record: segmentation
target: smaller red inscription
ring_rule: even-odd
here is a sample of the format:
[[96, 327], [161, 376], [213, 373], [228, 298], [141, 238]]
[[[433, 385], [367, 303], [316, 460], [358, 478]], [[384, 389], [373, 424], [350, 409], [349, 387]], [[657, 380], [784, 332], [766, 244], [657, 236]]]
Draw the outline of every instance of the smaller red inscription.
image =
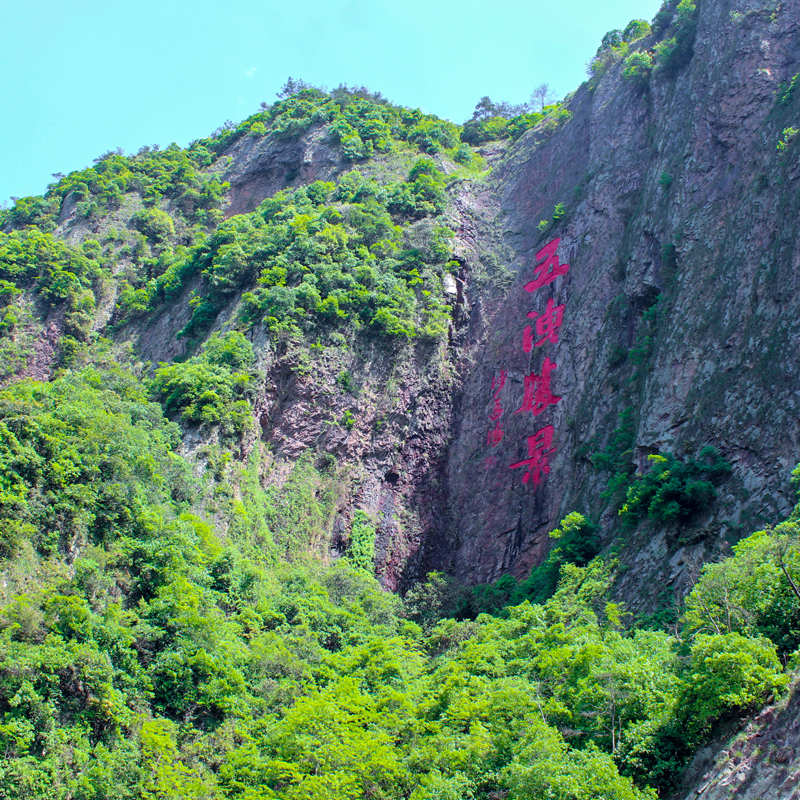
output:
[[536, 262], [542, 261], [543, 262], [534, 267], [534, 279], [525, 285], [525, 291], [532, 292], [551, 283], [558, 277], [566, 274], [569, 270], [569, 265], [559, 261], [556, 251], [560, 242], [560, 238], [557, 238], [540, 250], [535, 257]]
[[556, 449], [551, 446], [554, 434], [554, 429], [552, 425], [548, 425], [539, 430], [532, 436], [527, 437], [528, 458], [510, 465], [510, 469], [525, 467], [526, 471], [522, 479], [523, 485], [532, 482], [536, 487], [540, 484], [544, 476], [550, 473], [548, 458]]
[[536, 334], [542, 338], [535, 343], [531, 325], [526, 326], [523, 332], [523, 351], [529, 353], [534, 346], [539, 347], [547, 342], [558, 343], [559, 337], [558, 330], [562, 323], [565, 305], [553, 306], [554, 302], [552, 298], [548, 300], [546, 310], [540, 315], [535, 312], [530, 312], [526, 315], [531, 319], [536, 319]]
[[496, 466], [498, 460], [496, 456], [489, 456], [484, 459], [484, 466], [486, 469], [490, 469]]
[[502, 429], [498, 420], [495, 427], [489, 431], [487, 439], [487, 446], [492, 447], [496, 447], [501, 442], [505, 432]]
[[505, 384], [507, 376], [507, 370], [501, 370], [499, 377], [493, 377], [491, 387], [493, 394], [494, 407], [492, 412], [488, 417], [495, 422], [495, 427], [489, 431], [487, 442], [487, 446], [494, 447], [498, 445], [504, 436], [504, 432], [501, 427], [500, 420], [504, 412], [500, 399], [500, 394]]
[[562, 398], [553, 395], [550, 386], [552, 372], [558, 365], [546, 357], [542, 366], [542, 375], [532, 373], [524, 377], [523, 405], [514, 413], [518, 414], [529, 411], [535, 416], [541, 414], [549, 405], [558, 403]]

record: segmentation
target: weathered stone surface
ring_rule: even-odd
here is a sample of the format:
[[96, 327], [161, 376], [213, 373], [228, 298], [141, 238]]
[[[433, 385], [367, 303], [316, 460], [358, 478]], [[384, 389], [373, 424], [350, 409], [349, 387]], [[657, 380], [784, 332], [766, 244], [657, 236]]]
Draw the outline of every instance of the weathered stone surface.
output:
[[329, 180], [344, 166], [340, 151], [326, 143], [326, 136], [320, 126], [315, 126], [300, 138], [284, 141], [276, 140], [272, 137], [257, 137], [245, 136], [239, 139], [227, 154], [231, 160], [223, 172], [223, 179], [230, 184], [226, 214], [231, 215], [252, 211], [266, 198], [291, 185], [305, 185], [316, 180]]
[[[629, 578], [629, 601], [652, 580], [686, 591], [700, 564], [742, 533], [782, 518], [792, 506], [788, 472], [800, 455], [800, 395], [798, 391], [797, 234], [796, 151], [775, 148], [788, 116], [776, 103], [776, 89], [797, 71], [800, 4], [791, 1], [772, 8], [719, 1], [702, 4], [694, 58], [675, 79], [655, 76], [648, 91], [622, 78], [619, 62], [605, 74], [594, 92], [581, 87], [569, 105], [573, 117], [550, 135], [534, 129], [515, 144], [494, 170], [492, 190], [519, 277], [497, 308], [479, 307], [484, 320], [475, 324], [474, 366], [465, 371], [456, 429], [447, 464], [449, 503], [453, 518], [445, 566], [470, 582], [493, 580], [508, 571], [522, 575], [547, 552], [547, 533], [569, 510], [595, 511], [605, 478], [592, 467], [585, 453], [604, 447], [623, 407], [634, 406], [637, 425], [634, 458], [640, 468], [650, 453], [668, 451], [694, 456], [704, 444], [713, 444], [735, 467], [711, 513], [690, 521], [698, 542], [677, 548], [686, 530], [642, 529], [627, 556], [644, 568]], [[643, 329], [642, 314], [660, 295], [662, 311], [641, 388], [626, 391], [633, 367], [609, 367], [614, 347], [630, 348]], [[536, 491], [507, 466], [525, 457], [526, 438], [547, 423], [555, 427], [550, 473]], [[542, 312], [548, 299], [567, 305], [558, 343], [522, 352], [522, 333], [528, 311]], [[540, 374], [544, 357], [556, 363], [551, 389], [562, 400], [536, 417], [520, 412], [525, 374]], [[531, 295], [522, 288], [532, 278], [533, 254], [558, 235], [560, 257], [571, 265], [569, 273]], [[496, 448], [486, 447], [492, 407], [491, 379], [503, 369], [509, 374], [502, 393], [504, 438]], [[550, 218], [557, 203], [563, 203], [567, 215], [541, 235], [536, 223]], [[614, 514], [603, 519], [607, 540], [620, 531]], [[676, 268], [662, 262], [668, 246], [675, 246]], [[498, 466], [485, 469], [484, 458], [496, 454]]]
[[765, 708], [740, 731], [715, 752], [709, 747], [698, 752], [684, 778], [684, 788], [674, 796], [673, 800], [775, 800], [798, 800], [800, 796], [800, 694], [795, 686], [786, 700], [779, 705]]

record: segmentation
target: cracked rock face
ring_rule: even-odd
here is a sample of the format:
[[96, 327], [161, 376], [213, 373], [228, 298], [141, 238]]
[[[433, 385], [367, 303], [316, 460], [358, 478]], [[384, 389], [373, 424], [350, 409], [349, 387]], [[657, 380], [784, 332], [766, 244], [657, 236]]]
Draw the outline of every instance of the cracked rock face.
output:
[[710, 747], [698, 752], [684, 779], [684, 790], [672, 800], [759, 800], [798, 800], [800, 796], [800, 696], [796, 685], [782, 704], [765, 708], [717, 751]]
[[230, 162], [223, 173], [223, 179], [229, 183], [227, 216], [253, 211], [266, 198], [291, 185], [305, 185], [318, 180], [330, 180], [342, 167], [340, 152], [329, 144], [319, 126], [314, 126], [297, 140], [277, 141], [272, 137], [242, 137], [229, 151]]
[[[645, 528], [635, 535], [630, 555], [645, 563], [625, 594], [635, 605], [641, 588], [654, 580], [688, 589], [701, 562], [751, 530], [780, 519], [793, 505], [788, 472], [800, 458], [800, 327], [798, 309], [798, 152], [775, 147], [791, 113], [776, 105], [776, 90], [800, 70], [800, 2], [769, 6], [716, 1], [702, 4], [694, 57], [676, 78], [654, 77], [648, 89], [621, 78], [621, 62], [610, 68], [593, 92], [582, 86], [570, 103], [571, 118], [550, 135], [534, 129], [515, 144], [493, 172], [492, 188], [518, 277], [504, 298], [484, 314], [480, 341], [473, 343], [474, 364], [466, 373], [447, 470], [451, 524], [445, 566], [470, 582], [494, 580], [507, 571], [521, 576], [548, 551], [548, 532], [569, 511], [595, 512], [606, 477], [593, 468], [586, 454], [604, 448], [625, 406], [635, 409], [636, 431], [632, 460], [642, 469], [651, 453], [669, 451], [692, 457], [706, 444], [714, 445], [734, 466], [711, 512], [690, 520], [704, 542], [678, 548], [686, 530]], [[553, 425], [552, 451], [538, 487], [510, 466], [527, 457], [529, 437]], [[542, 316], [549, 304], [565, 307], [558, 338], [524, 352], [524, 330], [531, 314]], [[570, 271], [532, 293], [523, 288], [534, 278], [535, 253], [557, 237], [559, 258]], [[524, 410], [525, 381], [542, 376], [546, 358], [552, 366], [551, 390], [560, 400], [535, 413]], [[635, 347], [646, 334], [653, 338], [643, 365], [614, 364], [615, 353]], [[486, 440], [494, 425], [495, 399], [491, 381], [505, 371], [507, 377], [499, 396], [503, 437], [493, 446]], [[614, 513], [603, 518], [607, 540], [620, 530]], [[657, 303], [657, 324], [649, 331], [643, 314]], [[565, 216], [541, 231], [560, 202]]]

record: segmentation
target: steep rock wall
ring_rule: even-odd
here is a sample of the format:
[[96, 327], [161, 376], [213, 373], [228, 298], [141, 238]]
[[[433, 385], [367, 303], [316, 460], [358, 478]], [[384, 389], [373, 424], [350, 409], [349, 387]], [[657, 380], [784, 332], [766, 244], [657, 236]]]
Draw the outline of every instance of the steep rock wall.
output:
[[[800, 2], [767, 5], [709, 0], [701, 5], [694, 57], [676, 78], [656, 74], [647, 87], [622, 78], [622, 63], [612, 66], [593, 91], [583, 86], [568, 105], [573, 117], [552, 134], [536, 129], [525, 135], [494, 170], [492, 186], [507, 239], [515, 252], [518, 278], [501, 304], [484, 319], [485, 334], [472, 343], [476, 363], [466, 374], [447, 470], [451, 519], [445, 560], [430, 559], [471, 582], [492, 580], [507, 571], [522, 575], [548, 551], [547, 532], [571, 509], [594, 513], [606, 478], [593, 468], [586, 454], [606, 445], [624, 407], [634, 408], [636, 425], [633, 459], [641, 469], [650, 453], [667, 451], [694, 456], [705, 443], [716, 446], [734, 467], [710, 513], [692, 519], [695, 541], [687, 543], [684, 529], [643, 527], [626, 558], [640, 561], [630, 599], [652, 579], [687, 588], [700, 561], [753, 527], [777, 520], [791, 509], [789, 472], [799, 456], [800, 412], [798, 338], [797, 149], [777, 149], [782, 130], [797, 118], [797, 104], [776, 105], [777, 87], [798, 71]], [[537, 486], [522, 481], [523, 468], [508, 468], [527, 457], [527, 438], [549, 425], [554, 426], [548, 472]], [[528, 312], [544, 313], [549, 300], [565, 309], [557, 340], [523, 351], [523, 334]], [[558, 258], [571, 266], [567, 274], [529, 294], [523, 287], [534, 278], [535, 253], [558, 237]], [[526, 376], [541, 376], [545, 359], [551, 360], [551, 395], [562, 398], [535, 414], [523, 410]], [[632, 347], [648, 332], [642, 314], [659, 299], [658, 324], [644, 365], [615, 364], [615, 355]], [[506, 374], [499, 398], [503, 439], [493, 448], [487, 440], [495, 407], [491, 383]], [[567, 215], [542, 234], [536, 224], [549, 219], [560, 202]], [[614, 512], [606, 512], [603, 524], [607, 540], [620, 530]]]
[[[488, 182], [461, 180], [450, 186], [449, 214], [459, 268], [446, 287], [452, 320], [447, 342], [391, 347], [352, 341], [303, 353], [257, 329], [250, 331], [264, 378], [254, 404], [258, 435], [268, 447], [276, 481], [308, 447], [333, 455], [346, 478], [333, 526], [332, 549], [344, 549], [354, 508], [365, 508], [377, 523], [376, 570], [387, 587], [398, 589], [433, 569], [443, 569], [470, 583], [491, 581], [508, 572], [520, 577], [547, 555], [550, 532], [565, 514], [576, 509], [601, 520], [604, 542], [623, 541], [622, 560], [631, 567], [618, 583], [621, 597], [636, 608], [652, 605], [660, 594], [652, 585], [687, 591], [703, 562], [755, 527], [775, 522], [793, 508], [788, 472], [800, 458], [798, 323], [798, 137], [776, 145], [800, 115], [800, 94], [786, 105], [775, 102], [778, 88], [800, 70], [800, 0], [755, 5], [744, 0], [705, 0], [700, 5], [693, 59], [675, 76], [656, 71], [648, 81], [625, 80], [620, 60], [572, 96], [567, 122], [545, 121], [509, 147], [496, 142], [481, 149], [492, 170]], [[610, 475], [595, 469], [590, 456], [608, 445], [625, 412], [631, 415], [634, 436], [624, 459], [641, 471], [655, 452], [692, 457], [710, 443], [734, 465], [713, 507], [681, 525], [640, 524], [636, 530], [622, 530], [614, 507], [600, 497]], [[319, 125], [294, 140], [242, 135], [211, 168], [230, 184], [224, 214], [246, 212], [284, 187], [332, 179], [353, 167]], [[134, 344], [141, 358], [154, 364], [188, 354], [186, 339], [175, 339], [190, 317], [189, 301], [201, 278], [197, 276], [179, 299], [113, 334]], [[123, 226], [140, 202], [133, 199], [101, 223], [78, 219], [67, 197], [56, 232], [74, 244], [101, 233], [103, 224]], [[558, 239], [554, 255], [569, 268], [528, 292], [525, 285], [548, 274], [535, 254]], [[388, 153], [357, 166], [370, 174], [401, 170]], [[238, 294], [221, 311], [212, 331], [234, 323]], [[49, 339], [42, 346], [43, 375], [55, 364]], [[354, 377], [349, 389], [338, 380], [343, 370]]]

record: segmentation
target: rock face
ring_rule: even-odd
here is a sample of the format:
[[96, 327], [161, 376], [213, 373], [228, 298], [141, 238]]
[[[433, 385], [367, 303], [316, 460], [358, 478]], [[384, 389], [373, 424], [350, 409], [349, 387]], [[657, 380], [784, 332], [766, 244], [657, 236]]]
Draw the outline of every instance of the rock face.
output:
[[[331, 541], [334, 551], [345, 546], [354, 508], [363, 508], [377, 521], [376, 571], [388, 588], [401, 588], [432, 569], [443, 569], [470, 583], [492, 581], [507, 573], [522, 577], [547, 555], [550, 531], [574, 509], [600, 520], [605, 545], [624, 536], [620, 557], [630, 568], [618, 581], [619, 597], [636, 610], [654, 606], [663, 590], [686, 593], [702, 564], [748, 532], [783, 518], [794, 507], [788, 474], [800, 458], [800, 250], [798, 244], [800, 136], [795, 136], [800, 100], [779, 88], [800, 71], [800, 1], [702, 0], [692, 58], [674, 75], [656, 68], [648, 79], [624, 79], [622, 59], [608, 61], [604, 74], [581, 87], [566, 105], [569, 119], [548, 119], [509, 146], [494, 142], [481, 150], [492, 169], [488, 182], [451, 184], [449, 209], [459, 269], [443, 286], [452, 317], [448, 342], [389, 351], [366, 343], [308, 355], [252, 331], [264, 380], [255, 402], [259, 436], [267, 446], [279, 478], [308, 447], [333, 454], [344, 478]], [[681, 524], [647, 523], [623, 532], [614, 507], [600, 497], [611, 475], [597, 470], [590, 457], [613, 443], [626, 420], [631, 434], [618, 454], [618, 464], [646, 470], [649, 455], [668, 452], [689, 459], [711, 444], [733, 465], [713, 506]], [[251, 210], [280, 189], [333, 178], [352, 167], [318, 124], [296, 139], [242, 135], [213, 167], [229, 185], [226, 216]], [[175, 337], [188, 320], [194, 283], [175, 304], [122, 332], [152, 365], [186, 354], [186, 342]], [[57, 232], [76, 243], [100, 229], [75, 218], [75, 203], [67, 198]], [[52, 330], [36, 352], [36, 375], [52, 367]], [[232, 320], [239, 296], [218, 315], [217, 328]], [[378, 156], [363, 169], [383, 170]]]
[[800, 797], [800, 694], [795, 686], [794, 690], [780, 707], [767, 707], [730, 741], [715, 754], [710, 747], [698, 752], [684, 782], [688, 785], [695, 784], [689, 793], [683, 792], [675, 796], [673, 800], [723, 800], [796, 800]]
[[247, 136], [239, 139], [227, 154], [230, 160], [223, 172], [223, 179], [230, 184], [227, 212], [227, 216], [252, 211], [266, 198], [289, 185], [305, 185], [318, 180], [328, 180], [343, 168], [340, 151], [327, 145], [320, 129], [317, 125], [297, 140], [278, 141], [268, 138]]
[[[362, 507], [378, 520], [376, 570], [388, 588], [401, 587], [432, 569], [443, 569], [470, 583], [492, 581], [506, 573], [522, 576], [547, 555], [550, 532], [570, 510], [600, 516], [606, 544], [622, 532], [615, 509], [598, 498], [610, 476], [595, 469], [589, 455], [606, 448], [623, 418], [633, 425], [627, 463], [644, 470], [651, 454], [668, 452], [694, 458], [705, 445], [713, 445], [734, 467], [711, 508], [681, 525], [644, 524], [625, 534], [621, 559], [632, 567], [618, 582], [619, 596], [635, 609], [654, 605], [664, 589], [686, 593], [704, 562], [753, 529], [780, 520], [793, 506], [788, 474], [800, 458], [800, 325], [797, 179], [800, 153], [796, 140], [777, 146], [799, 114], [800, 94], [785, 105], [777, 101], [778, 88], [800, 70], [800, 0], [755, 5], [747, 0], [705, 0], [700, 7], [693, 58], [675, 75], [656, 70], [648, 81], [624, 79], [621, 58], [596, 80], [580, 88], [568, 104], [569, 120], [537, 126], [506, 150], [492, 144], [485, 153], [493, 168], [488, 184], [459, 183], [450, 192], [456, 255], [463, 268], [444, 288], [454, 313], [446, 350], [418, 347], [402, 354], [374, 351], [330, 353], [305, 374], [297, 354], [260, 342], [260, 367], [267, 376], [256, 405], [263, 439], [276, 459], [290, 464], [307, 447], [323, 448], [349, 467], [348, 487], [333, 529], [346, 535], [353, 508]], [[347, 167], [317, 128], [293, 142], [244, 137], [231, 148], [222, 176], [231, 184], [227, 215], [247, 211], [282, 187], [333, 178]], [[140, 335], [140, 352], [154, 362], [170, 356], [182, 317], [169, 310], [157, 323], [164, 336]], [[343, 369], [354, 377], [355, 390], [336, 384]]]
[[[655, 75], [647, 86], [622, 78], [622, 63], [613, 64], [593, 91], [582, 86], [568, 106], [573, 116], [553, 133], [534, 129], [515, 144], [493, 172], [492, 193], [518, 275], [506, 296], [492, 307], [479, 304], [473, 309], [472, 365], [465, 373], [446, 470], [450, 519], [445, 559], [430, 559], [470, 582], [491, 581], [508, 571], [521, 576], [547, 551], [547, 534], [569, 510], [595, 511], [604, 480], [586, 456], [607, 444], [624, 408], [633, 408], [635, 436], [632, 458], [641, 469], [649, 454], [667, 451], [694, 456], [706, 443], [715, 446], [734, 466], [711, 513], [691, 521], [703, 542], [690, 544], [680, 527], [641, 530], [628, 557], [642, 559], [628, 601], [652, 580], [688, 588], [698, 561], [754, 527], [780, 519], [792, 506], [788, 474], [800, 456], [800, 373], [798, 310], [798, 150], [776, 147], [784, 130], [797, 116], [796, 105], [776, 103], [777, 87], [798, 72], [800, 2], [769, 5], [712, 0], [701, 5], [694, 58], [675, 78]], [[570, 270], [529, 293], [539, 250], [557, 238], [557, 258]], [[540, 344], [529, 311], [539, 319], [562, 306], [563, 322], [555, 335]], [[529, 457], [528, 446], [547, 454], [547, 468], [523, 483], [525, 467], [509, 468]], [[603, 520], [608, 539], [620, 527], [610, 512]], [[525, 325], [534, 327], [530, 353], [523, 347]], [[639, 365], [622, 359], [630, 348], [639, 353]], [[526, 386], [543, 402], [525, 403]]]

